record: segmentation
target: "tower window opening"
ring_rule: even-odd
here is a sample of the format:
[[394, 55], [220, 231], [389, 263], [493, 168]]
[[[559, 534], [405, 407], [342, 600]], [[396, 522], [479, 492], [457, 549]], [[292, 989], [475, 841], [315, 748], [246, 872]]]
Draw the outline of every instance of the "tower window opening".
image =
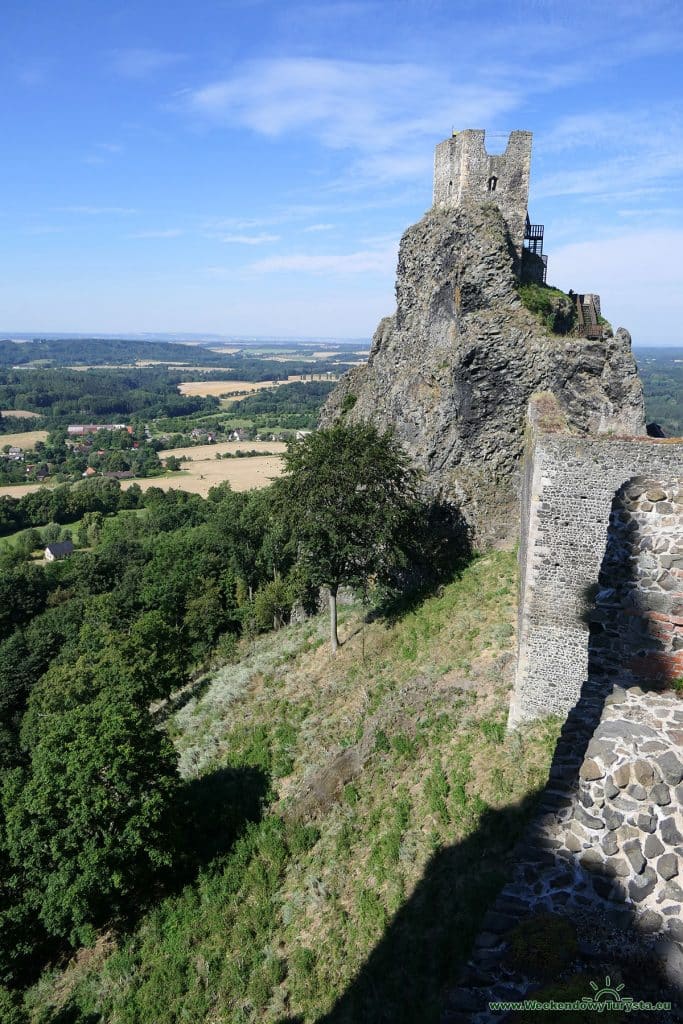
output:
[[488, 185], [488, 191], [491, 192], [497, 191], [496, 190], [498, 178], [493, 174], [488, 180], [487, 187]]

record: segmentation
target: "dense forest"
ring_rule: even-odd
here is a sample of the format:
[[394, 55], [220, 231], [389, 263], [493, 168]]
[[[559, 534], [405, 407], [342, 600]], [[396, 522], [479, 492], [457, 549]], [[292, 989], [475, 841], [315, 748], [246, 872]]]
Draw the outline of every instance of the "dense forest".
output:
[[260, 392], [243, 398], [236, 407], [236, 412], [241, 416], [249, 418], [256, 429], [266, 429], [272, 424], [276, 424], [285, 429], [312, 429], [316, 424], [320, 408], [338, 382], [328, 381], [293, 382], [264, 392]]
[[85, 371], [40, 369], [22, 370], [0, 369], [0, 406], [10, 417], [12, 409], [32, 411], [55, 423], [78, 422], [95, 422], [132, 417], [183, 416], [215, 410], [219, 404], [215, 398], [202, 398], [178, 395], [177, 384], [185, 378], [182, 374], [157, 367], [144, 369], [98, 370]]
[[239, 634], [273, 626], [274, 607], [286, 610], [296, 599], [307, 599], [307, 579], [294, 569], [294, 552], [283, 520], [276, 516], [270, 491], [235, 494], [223, 485], [207, 500], [180, 492], [132, 489], [124, 494], [112, 481], [92, 481], [1, 502], [6, 528], [80, 520], [85, 547], [66, 560], [42, 565], [31, 562], [21, 546], [4, 550], [0, 564], [0, 757], [5, 780], [3, 841], [0, 850], [0, 978], [15, 983], [57, 943], [84, 941], [93, 926], [125, 917], [138, 900], [182, 871], [182, 851], [174, 848], [183, 811], [172, 746], [148, 714], [149, 705], [182, 686], [210, 652], [229, 660]]

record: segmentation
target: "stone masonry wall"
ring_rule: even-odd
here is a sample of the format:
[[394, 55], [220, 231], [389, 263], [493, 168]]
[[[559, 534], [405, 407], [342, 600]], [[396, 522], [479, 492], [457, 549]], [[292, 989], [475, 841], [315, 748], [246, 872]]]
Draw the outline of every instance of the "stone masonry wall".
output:
[[619, 492], [613, 503], [606, 549], [599, 577], [599, 588], [590, 618], [592, 670], [608, 677], [619, 678], [622, 685], [664, 686], [677, 678], [683, 679], [683, 481], [660, 481], [642, 478], [629, 484]]
[[682, 484], [683, 440], [592, 438], [543, 433], [534, 427], [525, 470], [522, 501], [521, 582], [516, 680], [510, 713], [510, 725], [551, 712], [565, 717], [577, 702], [587, 679], [623, 673], [625, 652], [629, 654], [626, 672], [636, 679], [683, 675], [681, 660], [683, 617], [683, 491]]
[[[561, 985], [563, 978], [579, 975], [600, 982], [606, 975], [625, 987], [624, 996], [639, 1000], [671, 1002], [671, 1009], [632, 1017], [660, 1024], [683, 1020], [683, 995], [683, 702], [672, 694], [645, 694], [641, 689], [616, 687], [604, 702], [584, 697], [571, 714], [563, 731], [537, 817], [516, 850], [513, 873], [486, 916], [458, 988], [451, 992], [441, 1024], [490, 1024], [503, 1018], [488, 1007], [492, 1000], [518, 1001], [535, 997], [543, 990], [544, 976], [535, 972], [533, 960], [519, 964], [514, 955], [515, 937], [524, 926], [542, 920], [548, 930], [548, 953], [555, 958], [564, 951], [552, 945], [559, 933], [552, 922], [564, 922], [563, 938], [573, 933], [577, 944], [566, 950], [550, 980]], [[591, 996], [588, 980], [579, 995]]]
[[469, 202], [481, 203], [489, 201], [499, 208], [507, 226], [518, 262], [521, 258], [527, 212], [530, 174], [532, 133], [527, 131], [512, 131], [504, 154], [489, 155], [485, 149], [485, 130], [470, 129], [460, 132], [436, 146], [434, 178], [434, 205], [443, 208], [455, 208]]

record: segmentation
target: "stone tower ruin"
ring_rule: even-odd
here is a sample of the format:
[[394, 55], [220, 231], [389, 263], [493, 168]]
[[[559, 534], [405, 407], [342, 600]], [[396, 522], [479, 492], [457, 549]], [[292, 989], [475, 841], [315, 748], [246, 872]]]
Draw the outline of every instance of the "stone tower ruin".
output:
[[517, 259], [517, 273], [521, 265], [522, 251], [527, 233], [528, 217], [527, 213], [531, 159], [532, 133], [528, 131], [511, 131], [505, 151], [499, 155], [491, 155], [486, 151], [484, 130], [469, 129], [458, 132], [437, 145], [435, 152], [434, 187], [433, 202], [435, 208], [454, 209], [471, 202], [491, 202], [497, 206], [504, 218]]

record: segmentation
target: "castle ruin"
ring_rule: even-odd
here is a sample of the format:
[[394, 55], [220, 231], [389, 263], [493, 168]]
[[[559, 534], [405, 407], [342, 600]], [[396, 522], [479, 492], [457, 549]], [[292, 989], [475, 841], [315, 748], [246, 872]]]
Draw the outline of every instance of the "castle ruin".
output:
[[511, 928], [542, 915], [561, 916], [589, 947], [581, 967], [625, 961], [654, 965], [660, 985], [674, 997], [683, 990], [683, 706], [674, 691], [683, 677], [683, 440], [646, 437], [642, 389], [627, 330], [613, 330], [602, 317], [598, 294], [562, 296], [577, 312], [572, 332], [560, 333], [523, 304], [519, 285], [542, 260], [543, 229], [527, 219], [532, 133], [512, 131], [503, 154], [488, 155], [482, 130], [456, 133], [436, 147], [433, 207], [402, 237], [397, 272], [395, 313], [377, 326], [368, 363], [347, 373], [328, 400], [321, 422], [372, 420], [380, 429], [392, 429], [423, 472], [426, 494], [456, 509], [475, 547], [521, 542], [518, 654], [509, 721], [512, 727], [555, 714], [563, 723], [547, 785], [540, 796], [538, 813], [516, 850], [510, 877], [485, 920], [460, 986], [453, 994], [447, 1024], [494, 1024], [500, 1017], [488, 1008], [505, 978], [506, 998], [525, 999], [535, 983], [508, 962]]
[[453, 132], [452, 136], [438, 144], [435, 151], [433, 202], [435, 208], [454, 209], [468, 203], [492, 202], [502, 213], [515, 256], [515, 269], [518, 276], [521, 270], [524, 248], [539, 258], [542, 268], [536, 276], [544, 280], [548, 260], [543, 258], [543, 225], [531, 224], [528, 214], [528, 202], [531, 161], [532, 133], [528, 131], [511, 131], [503, 154], [488, 154], [485, 143], [485, 131], [480, 129], [468, 129], [460, 132]]

